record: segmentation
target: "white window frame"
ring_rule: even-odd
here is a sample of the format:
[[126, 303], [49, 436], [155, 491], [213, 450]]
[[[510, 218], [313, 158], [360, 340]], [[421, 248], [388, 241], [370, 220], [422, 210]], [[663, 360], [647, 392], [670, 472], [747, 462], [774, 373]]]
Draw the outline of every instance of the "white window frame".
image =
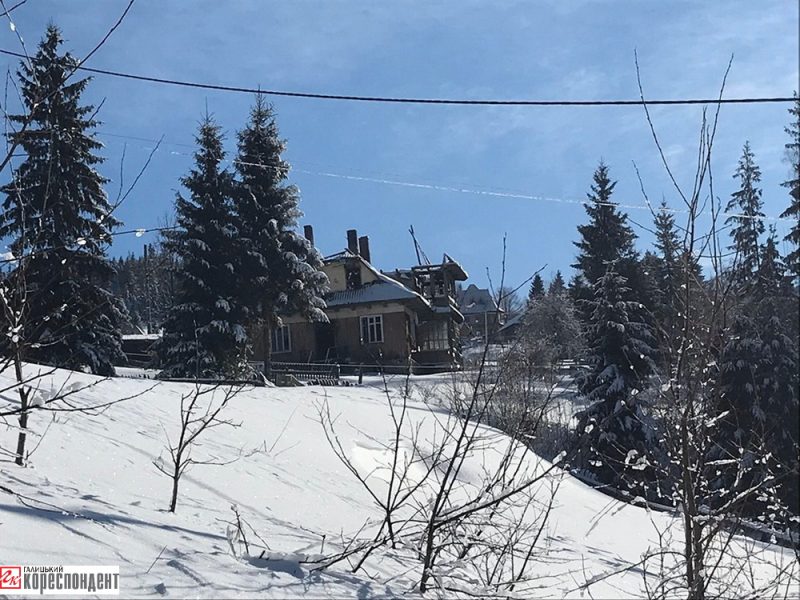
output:
[[362, 344], [383, 343], [385, 338], [384, 339], [383, 320], [382, 315], [368, 315], [360, 317], [361, 336]]
[[290, 353], [292, 350], [291, 332], [290, 325], [287, 324], [280, 327], [273, 328], [271, 331], [272, 341], [272, 354]]

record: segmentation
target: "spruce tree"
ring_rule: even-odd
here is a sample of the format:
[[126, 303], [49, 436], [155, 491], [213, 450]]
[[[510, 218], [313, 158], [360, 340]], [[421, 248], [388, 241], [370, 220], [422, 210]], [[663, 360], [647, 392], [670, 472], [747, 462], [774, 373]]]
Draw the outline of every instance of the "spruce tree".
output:
[[[719, 494], [718, 502], [724, 502], [727, 498], [755, 485], [764, 485], [763, 505], [749, 507], [753, 514], [782, 513], [777, 509], [766, 510], [766, 505], [780, 499], [794, 514], [798, 513], [798, 394], [797, 297], [786, 285], [785, 268], [778, 253], [775, 232], [771, 230], [766, 242], [761, 249], [759, 265], [754, 282], [733, 319], [720, 360], [721, 417], [719, 426], [718, 453], [712, 457], [724, 465], [719, 470], [717, 488], [726, 492]], [[787, 515], [779, 514], [777, 520], [782, 521]]]
[[627, 215], [619, 211], [612, 197], [616, 183], [609, 178], [608, 167], [601, 161], [593, 176], [593, 182], [585, 208], [590, 222], [577, 228], [581, 239], [575, 243], [579, 250], [576, 261], [572, 266], [577, 269], [585, 284], [573, 288], [574, 297], [578, 302], [584, 322], [588, 324], [591, 316], [587, 302], [592, 300], [596, 284], [605, 274], [608, 265], [614, 263], [616, 272], [626, 278], [629, 297], [649, 306], [649, 301], [646, 295], [646, 283], [634, 245], [636, 237], [627, 220]]
[[760, 393], [767, 424], [764, 433], [763, 461], [775, 456], [774, 472], [781, 478], [778, 495], [794, 515], [800, 515], [800, 445], [800, 361], [798, 355], [798, 347], [800, 332], [798, 296], [786, 276], [786, 266], [779, 253], [775, 228], [770, 226], [768, 237], [762, 249], [755, 299], [757, 303], [756, 313], [762, 349], [759, 363]]
[[639, 302], [628, 300], [630, 291], [625, 278], [616, 271], [613, 262], [595, 286], [595, 296], [589, 304], [591, 311], [591, 323], [588, 333], [588, 361], [591, 368], [580, 383], [581, 391], [592, 404], [578, 416], [578, 432], [582, 437], [581, 464], [606, 483], [618, 483], [625, 472], [637, 468], [632, 466], [647, 454], [650, 433], [638, 396], [645, 389], [649, 375], [654, 371], [653, 337]]
[[666, 335], [673, 335], [677, 317], [680, 312], [679, 305], [681, 301], [679, 292], [681, 284], [680, 256], [682, 251], [675, 225], [674, 216], [668, 209], [666, 203], [662, 202], [654, 218], [656, 252], [652, 267], [647, 270], [655, 288], [654, 293], [653, 311], [656, 319]]
[[726, 219], [726, 223], [731, 225], [730, 233], [733, 243], [728, 247], [736, 253], [733, 276], [739, 286], [751, 285], [759, 264], [760, 238], [764, 231], [761, 191], [758, 185], [761, 179], [761, 173], [749, 144], [747, 141], [733, 177], [741, 182], [739, 189], [733, 193], [725, 209], [732, 214]]
[[662, 201], [654, 220], [656, 240], [655, 245], [658, 251], [659, 257], [663, 262], [664, 271], [660, 276], [666, 280], [672, 280], [675, 276], [676, 264], [681, 250], [680, 241], [675, 226], [675, 221], [674, 216], [669, 210], [665, 202]]
[[1, 191], [6, 195], [0, 219], [0, 238], [10, 239], [13, 254], [21, 259], [11, 275], [24, 326], [18, 334], [24, 359], [72, 369], [88, 366], [94, 373], [108, 375], [114, 372], [113, 363], [125, 360], [121, 348], [120, 322], [124, 319], [123, 309], [107, 288], [115, 269], [105, 255], [104, 246], [111, 241], [110, 233], [119, 223], [114, 216], [103, 187], [108, 182], [95, 170], [104, 160], [95, 153], [102, 147], [92, 130], [97, 126], [94, 106], [81, 104], [81, 97], [89, 82], [89, 78], [66, 82], [79, 62], [68, 53], [59, 53], [63, 41], [59, 28], [50, 24], [30, 62], [23, 61], [18, 74], [22, 99], [28, 114], [11, 116], [11, 121], [23, 126], [8, 136], [24, 151], [25, 158]]
[[535, 301], [545, 296], [545, 289], [543, 281], [540, 275], [538, 273], [534, 275], [529, 291], [527, 302], [528, 307], [532, 306]]
[[795, 91], [795, 103], [789, 110], [793, 120], [785, 130], [790, 137], [790, 141], [785, 145], [786, 153], [790, 166], [791, 178], [781, 185], [789, 189], [790, 203], [786, 210], [779, 216], [783, 218], [791, 219], [790, 228], [784, 240], [789, 243], [792, 250], [786, 255], [786, 263], [794, 279], [796, 285], [800, 285], [800, 99]]
[[589, 223], [578, 227], [581, 239], [574, 243], [580, 251], [573, 267], [579, 271], [589, 286], [593, 286], [605, 275], [607, 266], [615, 262], [617, 270], [627, 276], [626, 270], [630, 269], [629, 261], [636, 261], [636, 253], [634, 247], [635, 235], [627, 222], [627, 215], [619, 211], [611, 197], [617, 183], [609, 178], [607, 165], [601, 162], [593, 175], [593, 182], [585, 208], [589, 218]]
[[565, 294], [567, 289], [562, 275], [559, 269], [549, 285], [547, 293], [554, 296], [561, 295]]
[[567, 289], [568, 295], [576, 304], [584, 302], [592, 296], [591, 288], [580, 273], [575, 273], [571, 278]]
[[322, 271], [322, 258], [312, 244], [294, 230], [298, 219], [302, 214], [298, 208], [299, 196], [297, 188], [286, 183], [290, 166], [281, 156], [285, 148], [285, 141], [280, 138], [273, 110], [258, 94], [246, 126], [238, 135], [238, 152], [236, 170], [239, 176], [236, 198], [236, 215], [243, 251], [239, 268], [240, 295], [244, 299], [251, 331], [258, 326], [266, 326], [267, 362], [269, 358], [271, 337], [268, 330], [280, 324], [280, 315], [298, 312], [313, 321], [327, 321], [323, 297], [328, 279]]
[[189, 193], [188, 198], [178, 193], [176, 201], [177, 228], [166, 235], [165, 248], [175, 256], [177, 287], [175, 301], [163, 325], [163, 336], [157, 345], [162, 377], [184, 377], [217, 378], [236, 376], [244, 371], [247, 352], [247, 336], [245, 314], [238, 295], [238, 285], [241, 275], [237, 271], [238, 254], [237, 231], [234, 222], [232, 198], [236, 191], [233, 174], [221, 166], [224, 156], [220, 127], [206, 114], [196, 137], [195, 167], [180, 181]]

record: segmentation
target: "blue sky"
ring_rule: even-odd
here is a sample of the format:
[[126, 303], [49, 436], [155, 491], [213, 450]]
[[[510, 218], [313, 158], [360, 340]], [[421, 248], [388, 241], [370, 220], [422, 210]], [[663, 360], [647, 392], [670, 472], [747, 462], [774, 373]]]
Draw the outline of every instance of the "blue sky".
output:
[[[638, 51], [646, 95], [652, 98], [715, 97], [730, 55], [735, 56], [725, 96], [788, 96], [798, 87], [798, 4], [796, 0], [726, 1], [591, 0], [506, 2], [431, 1], [173, 1], [137, 0], [125, 21], [88, 66], [152, 76], [249, 87], [342, 94], [468, 98], [609, 99], [638, 97], [632, 53]], [[318, 247], [325, 255], [343, 248], [348, 227], [370, 236], [374, 264], [385, 269], [414, 264], [416, 258], [407, 227], [413, 224], [425, 253], [435, 261], [446, 251], [464, 264], [475, 284], [486, 285], [488, 267], [497, 284], [504, 233], [508, 242], [507, 282], [518, 283], [543, 266], [546, 279], [558, 268], [570, 275], [577, 225], [585, 221], [583, 201], [599, 159], [606, 160], [617, 183], [616, 201], [630, 205], [644, 205], [632, 162], [637, 163], [650, 198], [679, 206], [659, 161], [641, 107], [544, 108], [386, 105], [272, 97], [293, 170], [290, 180], [301, 188], [303, 223], [313, 223]], [[87, 91], [87, 102], [106, 100], [99, 114], [110, 196], [116, 196], [124, 147], [123, 182], [130, 182], [145, 161], [155, 139], [165, 135], [165, 143], [118, 215], [129, 228], [158, 226], [170, 213], [180, 178], [190, 167], [194, 131], [207, 106], [227, 132], [227, 147], [233, 156], [235, 130], [243, 125], [252, 99], [249, 95], [167, 87], [97, 75]], [[734, 189], [733, 171], [744, 141], [749, 139], [763, 173], [765, 213], [776, 217], [787, 205], [788, 193], [780, 185], [789, 170], [783, 151], [789, 114], [785, 105], [723, 106], [714, 159], [717, 193], [725, 200]], [[128, 3], [121, 0], [29, 1], [11, 14], [17, 30], [32, 49], [51, 19], [63, 29], [67, 48], [79, 57], [94, 46]], [[690, 184], [701, 107], [654, 108], [653, 117], [680, 182]], [[552, 198], [560, 201], [532, 200], [363, 181], [357, 177]], [[111, 253], [139, 252], [147, 237], [121, 236]], [[17, 36], [5, 23], [0, 36], [1, 48], [19, 51]], [[630, 208], [630, 217], [649, 226], [649, 212]], [[650, 245], [650, 234], [639, 229], [641, 250]], [[15, 60], [2, 56], [7, 68], [16, 69]], [[789, 225], [777, 222], [780, 233]]]

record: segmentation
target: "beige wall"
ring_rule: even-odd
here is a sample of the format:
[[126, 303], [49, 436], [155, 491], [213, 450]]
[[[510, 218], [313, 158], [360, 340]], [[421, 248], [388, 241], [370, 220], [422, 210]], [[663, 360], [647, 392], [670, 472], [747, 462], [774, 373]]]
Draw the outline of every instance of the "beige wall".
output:
[[[323, 270], [328, 277], [329, 281], [329, 287], [331, 292], [347, 290], [345, 272], [345, 265], [341, 262], [332, 262], [324, 265]], [[368, 283], [378, 280], [374, 272], [367, 268], [362, 261], [354, 257], [351, 261], [359, 266], [361, 273], [361, 279], [362, 285]]]

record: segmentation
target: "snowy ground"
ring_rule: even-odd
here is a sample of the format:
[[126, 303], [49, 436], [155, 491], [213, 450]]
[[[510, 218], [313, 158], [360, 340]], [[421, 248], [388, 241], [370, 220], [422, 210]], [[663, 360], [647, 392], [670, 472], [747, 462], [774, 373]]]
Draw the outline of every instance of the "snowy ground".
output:
[[[409, 550], [377, 553], [365, 563], [365, 570], [352, 575], [343, 564], [317, 574], [300, 562], [304, 556], [330, 552], [360, 529], [368, 518], [380, 518], [367, 493], [334, 456], [323, 433], [317, 408], [324, 399], [328, 401], [344, 449], [363, 473], [372, 473], [388, 460], [380, 442], [390, 438], [391, 422], [381, 380], [369, 378], [362, 387], [248, 388], [233, 399], [225, 415], [241, 426], [214, 429], [196, 452], [197, 459], [238, 460], [224, 466], [198, 466], [184, 475], [176, 514], [166, 512], [171, 484], [152, 464], [164, 452], [165, 434], [176, 436], [181, 394], [193, 389], [187, 384], [125, 378], [100, 381], [92, 376], [59, 371], [45, 380], [44, 389], [65, 382], [99, 382], [71, 398], [73, 405], [92, 406], [120, 398], [134, 397], [91, 414], [76, 412], [34, 412], [30, 427], [44, 437], [32, 437], [30, 448], [41, 442], [26, 468], [0, 461], [0, 485], [19, 495], [0, 492], [0, 564], [120, 565], [122, 596], [159, 597], [379, 598], [406, 595], [419, 579], [419, 563]], [[679, 532], [679, 522], [670, 516], [619, 503], [565, 475], [545, 535], [546, 557], [532, 566], [535, 581], [520, 597], [588, 597], [577, 588], [583, 583], [635, 563], [655, 541], [655, 524]], [[270, 548], [262, 560], [233, 555], [226, 532], [234, 505]], [[611, 575], [590, 588], [594, 598], [642, 596], [641, 569]], [[488, 445], [469, 459], [462, 472], [465, 479], [476, 477], [507, 438], [487, 429]], [[412, 418], [428, 429], [445, 416], [442, 408], [416, 400], [410, 405]], [[412, 377], [416, 398], [433, 398], [426, 390], [447, 388], [447, 376]], [[16, 430], [0, 428], [0, 447], [14, 447]], [[792, 560], [789, 554], [768, 547], [777, 562]], [[10, 383], [9, 373], [0, 374], [0, 392]], [[392, 378], [391, 387], [398, 390], [405, 378]], [[5, 391], [0, 401], [13, 402]]]

